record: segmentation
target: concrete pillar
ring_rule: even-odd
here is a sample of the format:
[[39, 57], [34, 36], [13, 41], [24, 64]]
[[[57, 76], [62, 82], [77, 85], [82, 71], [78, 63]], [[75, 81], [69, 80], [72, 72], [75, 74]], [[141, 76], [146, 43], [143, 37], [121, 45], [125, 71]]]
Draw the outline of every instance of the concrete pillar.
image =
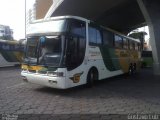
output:
[[137, 1], [144, 16], [149, 27], [150, 36], [152, 49], [153, 56], [154, 62], [153, 66], [154, 70], [154, 74], [159, 75], [160, 75], [160, 0], [137, 0]]

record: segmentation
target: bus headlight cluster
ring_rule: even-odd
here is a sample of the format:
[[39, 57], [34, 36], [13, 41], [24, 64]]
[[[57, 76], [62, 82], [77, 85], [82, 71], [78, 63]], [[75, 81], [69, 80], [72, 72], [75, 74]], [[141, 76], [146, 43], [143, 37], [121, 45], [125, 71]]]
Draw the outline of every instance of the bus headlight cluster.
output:
[[47, 73], [48, 76], [59, 77], [63, 77], [64, 75], [64, 73], [62, 72], [49, 71]]

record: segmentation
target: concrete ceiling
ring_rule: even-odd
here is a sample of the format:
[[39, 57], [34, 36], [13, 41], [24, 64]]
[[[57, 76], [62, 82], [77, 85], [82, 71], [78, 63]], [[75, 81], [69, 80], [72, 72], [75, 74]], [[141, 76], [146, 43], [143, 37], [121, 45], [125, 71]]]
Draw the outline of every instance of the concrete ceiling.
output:
[[136, 28], [140, 26], [146, 25], [145, 24], [145, 20], [143, 16], [136, 0], [64, 0], [57, 8], [52, 14], [52, 16], [72, 15], [79, 16], [92, 20], [104, 26], [106, 26], [121, 32], [126, 33], [127, 33]]

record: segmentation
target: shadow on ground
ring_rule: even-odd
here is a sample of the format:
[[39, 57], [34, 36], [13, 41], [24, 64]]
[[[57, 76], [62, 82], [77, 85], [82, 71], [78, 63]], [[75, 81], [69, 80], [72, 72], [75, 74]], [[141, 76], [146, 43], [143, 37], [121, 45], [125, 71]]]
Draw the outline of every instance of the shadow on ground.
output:
[[133, 76], [131, 76], [123, 75], [111, 78], [105, 80], [99, 81], [95, 83], [94, 87], [90, 88], [87, 88], [85, 85], [65, 90], [61, 90], [45, 87], [41, 87], [34, 90], [45, 94], [53, 94], [55, 95], [76, 98], [86, 98], [90, 99], [97, 98], [108, 98], [112, 97], [117, 98], [115, 97], [126, 98], [135, 98], [142, 99], [144, 100], [145, 98], [150, 99], [160, 98], [160, 76], [154, 76], [151, 68], [144, 68], [146, 69], [142, 69], [140, 73], [138, 73]]

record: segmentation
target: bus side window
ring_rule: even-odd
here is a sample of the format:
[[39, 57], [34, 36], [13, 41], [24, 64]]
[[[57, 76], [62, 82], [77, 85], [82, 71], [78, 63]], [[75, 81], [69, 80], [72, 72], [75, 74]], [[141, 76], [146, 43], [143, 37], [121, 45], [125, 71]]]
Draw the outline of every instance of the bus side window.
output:
[[134, 41], [132, 42], [133, 50], [135, 50], [135, 42]]
[[115, 45], [115, 48], [122, 48], [123, 44], [123, 40], [122, 37], [121, 37], [117, 35], [115, 35], [115, 43], [114, 41]]
[[97, 29], [96, 31], [96, 35], [97, 45], [102, 45], [102, 38], [101, 31]]
[[89, 45], [98, 46], [96, 45], [101, 45], [102, 43], [102, 38], [101, 31], [100, 30], [93, 27], [89, 27]]
[[130, 50], [135, 50], [135, 42], [130, 40]]
[[131, 47], [130, 48], [131, 44], [130, 46], [130, 40], [128, 39], [127, 38], [128, 42], [128, 48], [130, 51]]
[[96, 45], [96, 29], [92, 27], [89, 27], [89, 45]]
[[141, 45], [142, 44], [138, 43], [138, 50], [141, 51]]
[[129, 42], [130, 50], [133, 50], [132, 41], [130, 39]]
[[139, 50], [137, 41], [135, 44], [135, 50]]
[[114, 34], [108, 31], [104, 30], [103, 33], [103, 44], [111, 47], [113, 46], [113, 42], [114, 40], [113, 37], [114, 39]]
[[123, 48], [125, 49], [129, 49], [129, 47], [128, 40], [125, 38], [123, 38]]

